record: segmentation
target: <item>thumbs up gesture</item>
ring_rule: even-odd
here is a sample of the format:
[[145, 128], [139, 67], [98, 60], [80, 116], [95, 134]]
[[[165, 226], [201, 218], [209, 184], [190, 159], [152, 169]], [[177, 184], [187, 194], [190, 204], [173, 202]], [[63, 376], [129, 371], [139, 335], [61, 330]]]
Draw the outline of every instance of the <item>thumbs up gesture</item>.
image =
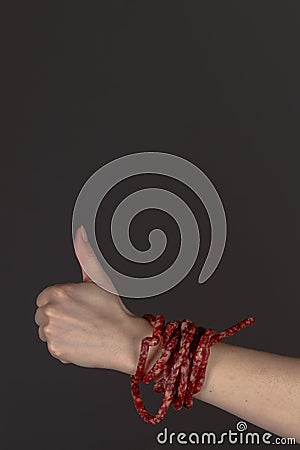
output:
[[[152, 335], [152, 327], [146, 320], [131, 313], [125, 306], [118, 295], [111, 281], [102, 268], [88, 241], [84, 228], [80, 227], [77, 231], [74, 242], [74, 249], [82, 270], [83, 281], [79, 283], [70, 283], [51, 286], [43, 290], [36, 299], [37, 309], [35, 315], [35, 322], [39, 326], [38, 333], [41, 340], [46, 343], [49, 351], [52, 356], [64, 363], [72, 363], [85, 367], [109, 368], [129, 373], [134, 373], [139, 354], [141, 338]], [[96, 283], [86, 274], [86, 269]], [[109, 289], [109, 293], [105, 288]]]

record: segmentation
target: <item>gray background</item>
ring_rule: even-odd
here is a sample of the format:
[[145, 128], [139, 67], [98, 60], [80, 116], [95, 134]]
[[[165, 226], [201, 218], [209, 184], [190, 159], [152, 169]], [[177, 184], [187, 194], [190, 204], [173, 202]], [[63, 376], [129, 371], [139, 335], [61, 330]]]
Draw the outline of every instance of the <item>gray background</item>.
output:
[[[137, 314], [162, 312], [168, 319], [188, 317], [204, 325], [222, 329], [249, 315], [256, 316], [256, 324], [226, 341], [239, 345], [299, 357], [299, 208], [299, 146], [300, 68], [299, 64], [300, 4], [295, 1], [159, 2], [155, 1], [67, 2], [30, 2], [7, 3], [2, 15], [2, 77], [4, 115], [1, 152], [1, 345], [1, 414], [0, 429], [1, 449], [104, 449], [147, 450], [158, 448], [154, 436], [166, 426], [173, 432], [208, 431], [222, 432], [234, 428], [238, 418], [198, 401], [192, 410], [170, 411], [163, 423], [154, 427], [143, 423], [134, 409], [127, 375], [110, 371], [81, 368], [74, 365], [63, 365], [49, 354], [45, 344], [38, 339], [34, 318], [36, 296], [45, 286], [66, 281], [80, 281], [80, 271], [72, 249], [71, 218], [73, 205], [83, 182], [99, 167], [114, 158], [138, 151], [163, 151], [183, 156], [200, 167], [210, 177], [222, 199], [228, 219], [228, 241], [220, 266], [206, 284], [198, 286], [197, 277], [209, 245], [209, 225], [205, 211], [189, 190], [175, 182], [158, 177], [134, 178], [111, 193], [97, 217], [108, 223], [113, 206], [126, 194], [146, 185], [164, 186], [182, 195], [198, 216], [203, 240], [197, 264], [181, 285], [155, 299], [135, 300], [125, 299], [127, 306]], [[175, 257], [179, 234], [173, 221], [164, 215], [148, 212], [131, 226], [133, 239], [138, 248], [146, 248], [148, 229], [161, 223], [174, 245], [150, 272], [159, 270]], [[153, 413], [158, 403], [158, 396], [147, 390], [146, 401]], [[121, 263], [124, 270], [142, 274], [141, 268]], [[104, 242], [108, 256], [115, 258], [111, 244]], [[249, 424], [249, 431], [263, 431]], [[109, 239], [98, 236], [100, 244]]]

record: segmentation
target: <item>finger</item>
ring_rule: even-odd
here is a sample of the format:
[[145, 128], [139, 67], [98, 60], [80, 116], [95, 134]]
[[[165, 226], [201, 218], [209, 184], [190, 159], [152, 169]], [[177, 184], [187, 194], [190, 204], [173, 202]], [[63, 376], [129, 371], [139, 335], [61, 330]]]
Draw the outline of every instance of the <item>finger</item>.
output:
[[38, 331], [39, 338], [44, 342], [48, 341], [47, 340], [43, 329], [43, 326], [39, 326]]
[[83, 281], [92, 281], [102, 288], [110, 292], [117, 294], [117, 292], [112, 282], [108, 276], [103, 269], [90, 244], [87, 238], [86, 232], [83, 226], [82, 226], [77, 229], [75, 237], [74, 244], [75, 253], [80, 264], [82, 271], [83, 277]]
[[40, 326], [41, 325], [45, 324], [46, 320], [46, 316], [44, 312], [44, 307], [40, 307], [36, 310], [34, 318], [36, 324]]
[[48, 297], [46, 291], [48, 289], [44, 289], [38, 296], [36, 300], [36, 305], [39, 307], [41, 307], [47, 304], [48, 302]]
[[[82, 274], [82, 278], [83, 282], [90, 282], [92, 281], [90, 277], [89, 277], [84, 269], [81, 264], [79, 258], [77, 254], [78, 247], [77, 240], [77, 233], [76, 235], [74, 245], [75, 252], [81, 268]], [[87, 242], [87, 235], [85, 230], [83, 226], [81, 226], [77, 231], [78, 234], [79, 232], [79, 237], [78, 235], [79, 240], [84, 241], [82, 242]], [[90, 251], [93, 249], [89, 248], [88, 250]], [[94, 252], [91, 252], [93, 257]], [[79, 242], [79, 246], [80, 248], [80, 244]], [[84, 248], [83, 245], [82, 248]]]

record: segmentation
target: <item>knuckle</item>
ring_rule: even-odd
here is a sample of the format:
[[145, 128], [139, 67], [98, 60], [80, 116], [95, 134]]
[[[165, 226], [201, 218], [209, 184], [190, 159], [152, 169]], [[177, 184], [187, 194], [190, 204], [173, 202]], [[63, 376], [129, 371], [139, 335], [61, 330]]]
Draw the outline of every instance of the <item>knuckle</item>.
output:
[[54, 300], [61, 301], [73, 296], [74, 294], [74, 288], [75, 284], [73, 283], [66, 283], [64, 284], [58, 284], [50, 286], [46, 288], [37, 296], [36, 300], [36, 304], [39, 308], [40, 307], [47, 305], [47, 303], [53, 299]]
[[61, 354], [58, 348], [51, 342], [49, 343], [48, 341], [48, 349], [50, 353], [53, 357], [57, 358], [61, 357]]
[[41, 326], [40, 328], [39, 326], [38, 330], [38, 334], [40, 339], [44, 342], [46, 342], [46, 338], [44, 333]]
[[47, 302], [46, 297], [46, 289], [44, 290], [40, 293], [39, 294], [36, 299], [36, 304], [38, 307], [42, 306]]
[[88, 257], [90, 261], [88, 262], [96, 264], [97, 262], [98, 261], [93, 249], [91, 246], [87, 246], [86, 250], [85, 248], [85, 253], [87, 257]]
[[34, 316], [34, 320], [37, 325], [39, 325], [39, 310], [38, 308], [35, 312]]
[[47, 325], [43, 325], [45, 326], [41, 328], [43, 328], [43, 331], [46, 337], [49, 338], [52, 334], [52, 330], [49, 323], [45, 324]]
[[55, 312], [56, 312], [56, 308], [54, 304], [47, 304], [46, 306], [45, 304], [43, 311], [44, 309], [44, 312], [45, 316], [50, 317], [54, 316]]
[[64, 285], [55, 285], [51, 287], [51, 293], [52, 297], [61, 299], [62, 298], [66, 295], [66, 291]]
[[61, 300], [73, 295], [74, 288], [72, 283], [66, 283], [64, 284], [58, 285], [54, 285], [52, 288], [52, 293], [53, 297]]
[[65, 293], [63, 286], [65, 285], [53, 285], [47, 287], [42, 291], [39, 293], [36, 299], [36, 303], [38, 307], [44, 306], [53, 298], [61, 297], [66, 294]]
[[41, 294], [40, 294], [36, 297], [36, 301], [35, 302], [37, 306], [40, 306], [40, 298]]

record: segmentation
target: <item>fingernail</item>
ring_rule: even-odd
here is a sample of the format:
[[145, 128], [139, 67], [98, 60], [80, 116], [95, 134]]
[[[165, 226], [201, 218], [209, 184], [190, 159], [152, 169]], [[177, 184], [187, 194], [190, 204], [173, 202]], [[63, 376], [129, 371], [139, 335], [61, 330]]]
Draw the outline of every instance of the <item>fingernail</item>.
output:
[[82, 225], [81, 227], [81, 235], [84, 242], [87, 242], [88, 240], [86, 232], [84, 227]]

